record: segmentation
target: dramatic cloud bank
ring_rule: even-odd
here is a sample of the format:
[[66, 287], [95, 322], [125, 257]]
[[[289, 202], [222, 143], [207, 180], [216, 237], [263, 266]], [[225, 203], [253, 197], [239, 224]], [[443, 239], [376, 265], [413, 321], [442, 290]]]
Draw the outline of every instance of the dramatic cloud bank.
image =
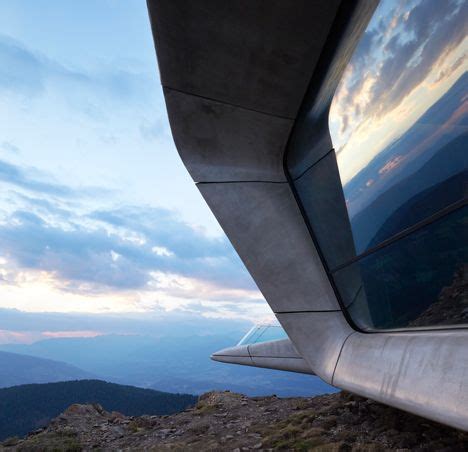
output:
[[400, 2], [392, 0], [382, 0], [353, 56], [335, 96], [330, 115], [330, 122], [334, 146], [337, 151], [341, 176], [344, 184], [348, 182], [387, 145], [408, 130], [421, 115], [457, 81], [466, 69], [466, 53], [468, 30], [466, 1], [458, 0], [422, 0]]
[[[272, 316], [269, 308], [206, 205], [182, 164], [173, 143], [161, 88], [145, 1], [97, 2], [91, 7], [85, 2], [51, 0], [46, 3], [19, 0], [0, 3], [0, 124], [2, 134], [0, 150], [0, 308], [34, 312], [68, 312], [160, 316], [182, 312], [194, 318], [263, 318]], [[82, 336], [97, 334], [105, 329], [83, 324], [76, 329]], [[66, 326], [53, 330], [44, 325], [40, 329], [42, 336], [69, 334]], [[20, 334], [1, 322], [8, 311], [1, 311], [0, 328], [3, 337]]]
[[232, 319], [208, 318], [199, 313], [180, 309], [169, 312], [162, 309], [157, 309], [151, 312], [115, 314], [109, 313], [102, 314], [52, 313], [24, 312], [14, 309], [0, 309], [0, 344], [9, 343], [30, 343], [38, 340], [68, 337], [92, 337], [111, 334], [124, 335], [137, 335], [159, 337], [190, 337], [196, 335], [226, 335], [230, 334], [239, 339], [252, 325], [250, 321]]
[[[0, 215], [0, 277], [3, 286], [23, 286], [38, 281], [45, 281], [59, 291], [93, 297], [115, 295], [135, 300], [135, 308], [142, 309], [149, 306], [137, 302], [142, 299], [168, 300], [166, 307], [170, 308], [170, 301], [181, 300], [186, 303], [218, 302], [220, 309], [225, 303], [232, 312], [235, 302], [261, 302], [262, 298], [237, 255], [225, 237], [210, 236], [181, 220], [175, 212], [166, 209], [147, 206], [125, 206], [104, 210], [86, 210], [84, 203], [93, 189], [82, 189], [76, 192], [70, 187], [49, 183], [44, 185], [28, 178], [26, 170], [0, 160], [0, 168], [6, 168], [1, 179], [5, 186], [11, 185], [9, 196], [12, 202], [9, 209]], [[77, 309], [73, 304], [69, 310]], [[181, 306], [176, 302], [174, 307]]]

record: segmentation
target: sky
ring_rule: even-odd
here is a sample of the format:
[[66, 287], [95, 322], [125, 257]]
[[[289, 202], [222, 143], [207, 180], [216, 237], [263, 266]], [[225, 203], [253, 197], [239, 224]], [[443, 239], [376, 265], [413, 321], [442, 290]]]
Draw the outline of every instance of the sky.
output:
[[[405, 133], [426, 110], [440, 98], [467, 71], [468, 35], [468, 3], [463, 0], [381, 0], [370, 22], [353, 55], [333, 99], [329, 119], [333, 144], [336, 151], [339, 169], [343, 185], [345, 185], [389, 144]], [[382, 168], [382, 175], [399, 165], [402, 161], [395, 161]], [[466, 101], [462, 107], [467, 111]]]
[[[183, 314], [198, 319], [215, 317], [271, 321], [271, 311], [199, 193], [177, 154], [169, 128], [146, 7], [145, 0], [0, 0], [0, 318], [8, 312], [23, 313], [52, 312], [151, 317]], [[3, 334], [6, 338], [10, 333], [4, 325]]]
[[[145, 0], [0, 0], [0, 340], [20, 341], [54, 334], [93, 335], [102, 333], [105, 316], [141, 320], [183, 318], [205, 325], [205, 319], [219, 318], [270, 323], [274, 316], [185, 170], [176, 151], [169, 128], [146, 7]], [[329, 117], [343, 183], [347, 182], [395, 137], [401, 135], [466, 69], [466, 5], [460, 0], [382, 0], [337, 90]], [[44, 318], [45, 312], [60, 316], [68, 330], [51, 330]], [[4, 320], [9, 314], [24, 319], [9, 330]], [[86, 315], [95, 318], [94, 326], [87, 328]], [[79, 322], [69, 322], [67, 315], [78, 315]], [[117, 331], [125, 332], [120, 322]]]

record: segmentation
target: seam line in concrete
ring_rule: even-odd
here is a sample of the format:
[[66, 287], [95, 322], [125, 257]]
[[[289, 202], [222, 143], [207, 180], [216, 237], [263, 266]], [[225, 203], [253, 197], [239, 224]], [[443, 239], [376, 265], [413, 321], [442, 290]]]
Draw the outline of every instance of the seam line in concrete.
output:
[[291, 311], [274, 311], [274, 314], [295, 314], [314, 313], [329, 313], [342, 312], [342, 310], [338, 309], [336, 310], [311, 310]]
[[311, 169], [320, 162], [324, 159], [332, 152], [334, 152], [334, 148], [332, 148], [316, 161], [310, 165], [301, 173], [296, 177], [295, 177], [291, 179], [295, 182], [299, 179]]
[[258, 180], [246, 180], [244, 181], [213, 181], [199, 182], [195, 182], [196, 185], [200, 185], [219, 184], [232, 184], [251, 183], [255, 183], [276, 184], [287, 184], [287, 181], [272, 181], [264, 180], [266, 181]]
[[334, 385], [335, 374], [339, 361], [341, 357], [342, 352], [347, 341], [351, 336], [358, 333], [357, 331], [353, 331], [345, 338], [340, 349], [339, 354], [336, 361], [333, 372], [331, 380], [331, 384]]
[[221, 100], [193, 93], [162, 84], [162, 87], [179, 93], [218, 103], [241, 109], [255, 113], [262, 114], [262, 115], [274, 117], [280, 119], [287, 120], [293, 122], [296, 118], [294, 117], [284, 116], [263, 111], [247, 107], [237, 104], [230, 103], [226, 101]]
[[[283, 356], [278, 356], [258, 355], [254, 355], [250, 357], [251, 359], [256, 358], [264, 358], [273, 359], [271, 358], [278, 359], [290, 359], [305, 360], [301, 357]], [[247, 358], [246, 356], [238, 355], [230, 355], [222, 354], [224, 355], [216, 354], [215, 357], [224, 357], [243, 358]]]
[[254, 364], [254, 362], [249, 349], [250, 345], [247, 345], [247, 350], [250, 360], [251, 363]]

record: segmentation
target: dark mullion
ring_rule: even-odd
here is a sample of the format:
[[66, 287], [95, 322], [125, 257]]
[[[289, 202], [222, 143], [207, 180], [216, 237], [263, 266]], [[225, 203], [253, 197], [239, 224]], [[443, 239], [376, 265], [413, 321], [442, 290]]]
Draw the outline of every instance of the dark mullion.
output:
[[468, 204], [468, 199], [464, 198], [438, 211], [438, 212], [410, 227], [405, 229], [389, 238], [383, 241], [377, 245], [356, 256], [348, 261], [330, 270], [332, 274], [340, 270], [386, 247], [423, 228], [446, 216], [451, 213], [464, 207]]

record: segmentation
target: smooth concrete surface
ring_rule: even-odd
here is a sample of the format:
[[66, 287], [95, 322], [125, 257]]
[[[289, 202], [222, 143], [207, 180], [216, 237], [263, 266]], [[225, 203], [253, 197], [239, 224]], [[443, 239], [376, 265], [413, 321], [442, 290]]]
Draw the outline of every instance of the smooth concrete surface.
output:
[[212, 359], [217, 360], [217, 358], [226, 357], [224, 356], [231, 357], [240, 357], [242, 358], [251, 356], [248, 349], [248, 345], [239, 345], [241, 346], [236, 346], [225, 348], [214, 353], [211, 356]]
[[344, 346], [333, 379], [334, 385], [379, 401], [464, 430], [468, 430], [468, 330], [370, 334], [356, 333], [349, 337]]
[[274, 312], [336, 310], [340, 308], [321, 262], [290, 189], [288, 183], [231, 183], [217, 184], [197, 184], [197, 186], [213, 212]]
[[262, 342], [248, 345], [248, 350], [251, 357], [254, 358], [260, 357], [267, 358], [283, 358], [302, 359], [302, 357], [297, 351], [290, 339], [282, 339], [280, 340], [275, 340], [266, 342]]
[[247, 357], [243, 356], [227, 355], [223, 355], [213, 354], [211, 357], [212, 360], [224, 363], [243, 365], [256, 367], [250, 356]]
[[253, 357], [252, 362], [255, 367], [259, 367], [264, 368], [273, 369], [292, 372], [314, 375], [314, 373], [307, 364], [305, 360], [301, 358], [298, 359], [294, 358], [284, 358], [261, 357]]
[[357, 333], [348, 325], [341, 311], [336, 312], [293, 313], [287, 314], [278, 314], [277, 317], [283, 327], [297, 350], [313, 371], [317, 375], [329, 384], [333, 384], [333, 377], [338, 360], [344, 344], [349, 336]]
[[[171, 125], [179, 152], [196, 179], [206, 182], [217, 182], [214, 177], [237, 177], [235, 183], [199, 183], [198, 187], [273, 310], [305, 364], [304, 369], [313, 371], [328, 383], [432, 419], [468, 430], [467, 386], [468, 334], [466, 330], [422, 332], [364, 334], [352, 329], [341, 312], [329, 279], [306, 224], [306, 220], [316, 228], [321, 219], [333, 218], [332, 203], [319, 214], [310, 208], [310, 218], [304, 217], [289, 183], [244, 182], [248, 174], [274, 174], [284, 160], [276, 145], [268, 140], [268, 121], [263, 121], [257, 137], [242, 112], [217, 106], [214, 115], [200, 109], [199, 119], [193, 109], [207, 107], [210, 102], [194, 102], [194, 96], [282, 118], [295, 119], [285, 158], [289, 176], [296, 179], [329, 152], [328, 111], [334, 91], [376, 5], [377, 0], [357, 0], [352, 2], [335, 0], [272, 1], [242, 0], [238, 2], [165, 0], [148, 0], [148, 4], [163, 86], [182, 92], [177, 101], [166, 88]], [[277, 368], [302, 361], [295, 357], [249, 356], [244, 355], [224, 356], [223, 361]], [[351, 293], [360, 285], [358, 275], [352, 275]], [[314, 191], [327, 190], [318, 178]], [[225, 123], [231, 120], [236, 124], [237, 134]], [[183, 121], [197, 121], [196, 129]], [[340, 228], [334, 227], [332, 233], [341, 234]]]
[[244, 181], [286, 181], [282, 160], [285, 146], [292, 127], [293, 121], [194, 96], [188, 95], [166, 88], [164, 92], [173, 136], [180, 155], [195, 182]]
[[217, 0], [147, 0], [157, 52], [162, 85], [166, 87], [281, 117], [295, 117], [335, 15], [340, 0], [270, 0], [266, 1], [254, 0], [221, 1]]
[[216, 352], [212, 354], [211, 359], [216, 361], [230, 363], [282, 370], [310, 374], [315, 374], [303, 358], [299, 354], [289, 339], [283, 339], [228, 348]]

